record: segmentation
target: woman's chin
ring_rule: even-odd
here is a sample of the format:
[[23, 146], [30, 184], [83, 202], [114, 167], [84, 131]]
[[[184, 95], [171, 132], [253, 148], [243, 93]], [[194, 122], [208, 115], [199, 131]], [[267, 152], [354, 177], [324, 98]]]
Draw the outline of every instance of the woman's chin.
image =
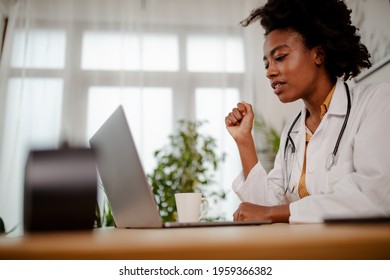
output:
[[290, 98], [287, 97], [289, 96], [282, 95], [278, 95], [279, 100], [283, 103], [290, 103], [296, 101], [294, 98], [294, 100]]

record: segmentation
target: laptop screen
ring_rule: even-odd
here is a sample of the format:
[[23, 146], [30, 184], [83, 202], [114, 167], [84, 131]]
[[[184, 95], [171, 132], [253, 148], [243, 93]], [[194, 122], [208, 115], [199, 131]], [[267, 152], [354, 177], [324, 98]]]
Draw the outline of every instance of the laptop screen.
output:
[[122, 106], [119, 106], [91, 138], [90, 141], [91, 148], [95, 150], [97, 155], [97, 168], [109, 202], [111, 206], [115, 222], [118, 227], [130, 227], [134, 228], [153, 227], [162, 227], [162, 220], [150, 186], [149, 185], [141, 162]]

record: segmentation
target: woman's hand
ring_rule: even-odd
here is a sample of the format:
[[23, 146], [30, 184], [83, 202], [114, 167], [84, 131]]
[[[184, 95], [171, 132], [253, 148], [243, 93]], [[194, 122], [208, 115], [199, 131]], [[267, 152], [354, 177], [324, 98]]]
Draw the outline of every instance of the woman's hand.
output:
[[244, 202], [239, 205], [238, 209], [234, 212], [233, 217], [233, 221], [249, 221], [264, 220], [268, 220], [272, 222], [289, 222], [289, 218], [290, 214], [289, 206], [288, 204], [284, 205], [274, 206], [266, 206], [258, 205], [248, 202]]
[[237, 107], [233, 108], [231, 112], [225, 117], [225, 122], [227, 129], [235, 141], [238, 142], [243, 139], [247, 139], [251, 132], [253, 127], [254, 115], [251, 105], [243, 101], [237, 104]]

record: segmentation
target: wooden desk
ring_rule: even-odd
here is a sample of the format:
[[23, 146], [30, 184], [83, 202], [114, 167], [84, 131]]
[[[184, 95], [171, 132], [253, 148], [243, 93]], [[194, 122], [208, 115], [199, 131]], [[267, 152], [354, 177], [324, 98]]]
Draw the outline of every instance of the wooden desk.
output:
[[83, 232], [67, 232], [26, 234], [21, 237], [0, 237], [0, 259], [210, 259], [340, 259], [390, 259], [390, 224], [335, 225], [315, 224], [298, 225], [278, 224], [255, 226], [172, 229], [102, 229]]

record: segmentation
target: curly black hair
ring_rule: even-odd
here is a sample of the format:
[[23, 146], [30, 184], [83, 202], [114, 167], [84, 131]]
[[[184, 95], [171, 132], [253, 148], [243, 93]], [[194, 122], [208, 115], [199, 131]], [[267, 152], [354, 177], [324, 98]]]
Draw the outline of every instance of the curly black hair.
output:
[[370, 55], [365, 45], [360, 42], [360, 36], [356, 27], [352, 25], [350, 16], [351, 11], [342, 0], [268, 0], [265, 5], [252, 11], [248, 18], [242, 21], [240, 25], [247, 26], [258, 19], [265, 30], [265, 36], [277, 29], [292, 29], [300, 34], [303, 38], [306, 48], [311, 49], [317, 46], [321, 46], [325, 52], [325, 61], [328, 72], [332, 77], [339, 77], [345, 80], [350, 79], [356, 76], [360, 73], [362, 68], [371, 68]]

